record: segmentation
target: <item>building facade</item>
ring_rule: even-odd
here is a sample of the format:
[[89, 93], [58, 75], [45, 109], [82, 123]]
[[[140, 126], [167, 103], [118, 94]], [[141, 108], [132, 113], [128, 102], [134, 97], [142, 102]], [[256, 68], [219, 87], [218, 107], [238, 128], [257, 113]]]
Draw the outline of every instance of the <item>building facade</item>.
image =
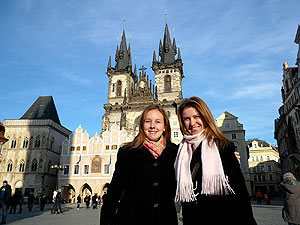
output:
[[78, 195], [85, 196], [87, 193], [91, 195], [96, 193], [102, 195], [106, 184], [110, 182], [114, 170], [118, 149], [123, 143], [132, 141], [133, 137], [128, 135], [124, 129], [120, 129], [119, 125], [113, 124], [110, 130], [106, 130], [100, 135], [96, 134], [92, 137], [80, 126], [63, 142], [60, 163], [65, 169], [59, 172], [58, 185], [62, 190], [63, 198], [68, 202], [75, 202]]
[[60, 159], [60, 155], [62, 148], [61, 143], [71, 132], [60, 124], [55, 105], [51, 96], [43, 96], [38, 98], [23, 116], [19, 119], [8, 119], [4, 121], [4, 126], [6, 130], [5, 135], [8, 140], [3, 146], [2, 153], [2, 160], [0, 164], [0, 180], [7, 180], [12, 187], [13, 192], [18, 189], [22, 191], [26, 197], [31, 192], [37, 195], [44, 193], [48, 196], [56, 187], [56, 171], [50, 168], [53, 164], [59, 164]]
[[248, 164], [249, 152], [246, 145], [245, 136], [245, 131], [243, 128], [243, 124], [239, 123], [238, 118], [230, 113], [226, 111], [216, 119], [216, 123], [219, 128], [228, 139], [233, 142], [236, 148], [236, 151], [240, 153], [240, 164], [241, 170], [244, 176], [248, 192], [251, 196], [252, 191], [250, 183], [251, 180], [249, 174], [249, 168]]
[[279, 185], [281, 180], [282, 174], [280, 166], [280, 159], [279, 154], [277, 149], [264, 141], [257, 139], [251, 139], [247, 141], [247, 147], [248, 145], [250, 155], [249, 160], [249, 167], [250, 171], [251, 185], [253, 190], [253, 194], [259, 190], [265, 193], [275, 193], [279, 191]]
[[282, 172], [294, 172], [297, 177], [300, 178], [300, 76], [299, 72], [300, 54], [300, 26], [299, 24], [294, 43], [298, 44], [299, 48], [296, 61], [296, 67], [290, 67], [286, 61], [283, 65], [283, 84], [281, 89], [282, 101], [282, 105], [279, 109], [279, 118], [275, 120], [275, 131], [274, 136], [277, 141], [282, 165]]

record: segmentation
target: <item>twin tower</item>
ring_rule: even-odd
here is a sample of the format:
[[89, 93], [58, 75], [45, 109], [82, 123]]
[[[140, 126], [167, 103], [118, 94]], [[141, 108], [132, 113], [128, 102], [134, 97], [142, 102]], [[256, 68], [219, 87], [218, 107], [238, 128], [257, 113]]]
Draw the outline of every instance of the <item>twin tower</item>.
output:
[[123, 30], [120, 46], [117, 45], [115, 56], [115, 65], [113, 68], [110, 55], [106, 74], [109, 78], [108, 89], [108, 102], [104, 105], [105, 113], [102, 118], [102, 132], [109, 128], [115, 123], [119, 125], [121, 129], [125, 129], [129, 135], [133, 136], [137, 135], [139, 119], [142, 112], [149, 104], [153, 103], [161, 105], [165, 110], [169, 117], [176, 114], [177, 108], [182, 101], [182, 91], [183, 65], [180, 52], [180, 48], [176, 46], [175, 36], [171, 42], [171, 40], [167, 22], [165, 28], [163, 41], [159, 41], [159, 52], [157, 58], [155, 50], [153, 54], [152, 69], [155, 75], [155, 83], [152, 83], [145, 71], [146, 67], [142, 66], [138, 75], [136, 63], [133, 70], [130, 42], [128, 48], [126, 42], [125, 30]]

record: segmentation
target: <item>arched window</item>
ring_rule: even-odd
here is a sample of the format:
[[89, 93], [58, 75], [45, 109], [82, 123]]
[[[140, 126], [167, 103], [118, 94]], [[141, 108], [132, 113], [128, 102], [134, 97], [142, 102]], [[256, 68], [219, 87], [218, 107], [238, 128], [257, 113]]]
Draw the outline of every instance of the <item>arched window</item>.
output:
[[8, 162], [7, 168], [7, 172], [11, 172], [12, 171], [13, 163], [10, 159]]
[[91, 173], [101, 173], [101, 161], [100, 156], [99, 158], [98, 156], [94, 158], [92, 162], [92, 168]]
[[27, 137], [23, 140], [23, 148], [28, 148], [29, 141]]
[[32, 162], [31, 169], [32, 172], [36, 172], [37, 170], [37, 161], [35, 158]]
[[121, 96], [122, 88], [122, 83], [119, 79], [117, 82], [117, 91], [116, 95], [119, 96]]
[[16, 148], [16, 138], [13, 138], [12, 142], [11, 143], [11, 148]]
[[25, 164], [24, 160], [21, 160], [19, 168], [19, 172], [24, 172], [25, 170]]
[[168, 75], [166, 76], [165, 77], [165, 90], [166, 92], [171, 91], [171, 77], [172, 76]]
[[54, 137], [52, 137], [50, 143], [50, 149], [53, 150], [54, 141]]
[[40, 138], [41, 137], [37, 136], [35, 142], [35, 148], [39, 148], [40, 146]]

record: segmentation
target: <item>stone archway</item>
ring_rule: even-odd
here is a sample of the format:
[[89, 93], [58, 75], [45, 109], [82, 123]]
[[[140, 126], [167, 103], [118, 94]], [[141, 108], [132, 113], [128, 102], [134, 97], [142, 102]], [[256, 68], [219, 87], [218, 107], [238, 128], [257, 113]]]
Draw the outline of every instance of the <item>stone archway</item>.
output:
[[92, 196], [92, 189], [89, 184], [85, 183], [81, 188], [80, 190], [82, 190], [80, 192], [83, 198], [88, 194], [91, 196]]
[[76, 201], [76, 192], [74, 187], [70, 184], [69, 185], [64, 187], [63, 191], [62, 196], [66, 203], [75, 203]]

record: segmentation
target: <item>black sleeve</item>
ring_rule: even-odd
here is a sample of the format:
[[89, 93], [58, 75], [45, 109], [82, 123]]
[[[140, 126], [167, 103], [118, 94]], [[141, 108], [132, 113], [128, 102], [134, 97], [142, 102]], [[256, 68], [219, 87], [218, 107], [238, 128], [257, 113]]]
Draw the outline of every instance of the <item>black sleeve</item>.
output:
[[109, 225], [114, 224], [117, 208], [118, 210], [118, 205], [122, 195], [124, 187], [124, 180], [126, 171], [125, 167], [126, 157], [128, 149], [124, 147], [123, 147], [119, 149], [117, 156], [117, 160], [115, 166], [115, 170], [110, 184], [109, 185], [106, 196], [103, 199], [103, 204], [101, 210], [100, 221], [100, 225]]

